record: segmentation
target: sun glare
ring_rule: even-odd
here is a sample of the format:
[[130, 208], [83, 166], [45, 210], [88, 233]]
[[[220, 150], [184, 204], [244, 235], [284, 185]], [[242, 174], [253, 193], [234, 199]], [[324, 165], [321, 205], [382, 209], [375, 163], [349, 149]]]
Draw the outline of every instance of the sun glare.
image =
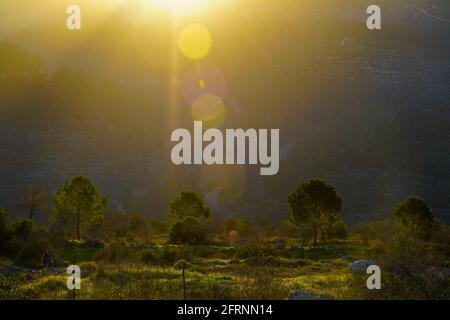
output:
[[179, 16], [186, 15], [190, 15], [204, 12], [207, 8], [209, 0], [146, 0], [148, 4], [161, 8], [168, 11], [173, 14]]

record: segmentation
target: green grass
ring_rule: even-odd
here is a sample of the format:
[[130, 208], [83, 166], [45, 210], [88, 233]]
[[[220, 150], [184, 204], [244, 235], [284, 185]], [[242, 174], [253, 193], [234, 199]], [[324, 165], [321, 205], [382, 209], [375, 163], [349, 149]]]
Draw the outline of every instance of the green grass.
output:
[[[258, 257], [252, 256], [252, 250], [243, 251], [250, 257], [236, 258], [238, 249], [232, 247], [186, 246], [157, 245], [150, 249], [142, 249], [134, 245], [131, 249], [138, 253], [144, 250], [153, 250], [163, 257], [168, 252], [175, 254], [171, 259], [189, 258], [189, 268], [186, 272], [187, 299], [286, 299], [291, 290], [308, 290], [321, 294], [331, 295], [336, 298], [345, 298], [347, 287], [351, 277], [348, 268], [348, 261], [339, 258], [344, 255], [356, 256], [360, 249], [351, 244], [333, 244], [324, 249], [306, 248], [305, 258], [301, 259], [287, 249], [278, 251], [268, 250], [258, 251], [265, 256]], [[147, 263], [137, 260], [119, 263], [93, 262], [99, 249], [84, 248], [72, 243], [57, 253], [66, 261], [70, 261], [75, 253], [82, 269], [91, 271], [87, 277], [82, 278], [82, 288], [77, 294], [77, 299], [183, 299], [183, 287], [181, 270], [174, 268], [173, 264]], [[7, 299], [72, 299], [72, 294], [66, 287], [67, 275], [56, 276], [37, 274], [32, 276], [0, 277], [0, 298]]]
[[70, 244], [65, 247], [59, 250], [55, 253], [57, 257], [68, 263], [76, 263], [93, 261], [97, 252], [102, 249], [96, 248], [87, 248], [79, 246], [72, 244]]

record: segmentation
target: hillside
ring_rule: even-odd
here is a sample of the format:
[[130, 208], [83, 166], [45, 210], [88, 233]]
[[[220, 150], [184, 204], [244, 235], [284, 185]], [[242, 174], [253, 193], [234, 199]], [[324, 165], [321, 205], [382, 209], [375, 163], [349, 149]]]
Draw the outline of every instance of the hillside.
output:
[[[216, 213], [226, 215], [237, 213], [252, 217], [267, 215], [284, 218], [287, 210], [286, 196], [300, 180], [318, 176], [335, 184], [344, 201], [344, 218], [349, 222], [367, 221], [389, 216], [393, 205], [410, 194], [423, 196], [441, 219], [450, 221], [450, 61], [450, 4], [446, 1], [380, 1], [384, 11], [382, 32], [370, 32], [365, 27], [365, 1], [348, 0], [336, 9], [333, 1], [265, 1], [239, 1], [234, 11], [216, 12], [200, 20], [209, 27], [214, 40], [214, 49], [202, 67], [220, 70], [226, 80], [225, 104], [228, 112], [222, 128], [281, 128], [281, 163], [279, 176], [261, 178], [256, 167], [174, 167], [170, 160], [170, 132], [175, 128], [192, 126], [191, 112], [183, 98], [182, 87], [183, 77], [198, 66], [178, 57], [178, 75], [170, 68], [171, 24], [162, 18], [145, 24], [124, 23], [127, 7], [105, 16], [98, 8], [89, 9], [95, 22], [87, 26], [88, 32], [74, 35], [65, 30], [62, 18], [42, 19], [43, 14], [56, 11], [54, 6], [45, 6], [25, 23], [18, 17], [1, 23], [0, 67], [0, 206], [8, 207], [21, 195], [29, 184], [44, 185], [52, 192], [69, 177], [80, 174], [90, 176], [110, 200], [112, 210], [123, 211], [136, 210], [155, 217], [165, 217], [167, 202], [183, 188], [200, 190]], [[176, 92], [175, 103], [169, 98], [172, 91]]]

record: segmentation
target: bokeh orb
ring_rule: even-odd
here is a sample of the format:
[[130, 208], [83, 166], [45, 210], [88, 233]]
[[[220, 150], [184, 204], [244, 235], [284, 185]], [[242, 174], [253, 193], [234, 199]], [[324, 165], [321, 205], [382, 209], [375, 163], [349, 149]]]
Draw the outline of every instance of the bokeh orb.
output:
[[211, 94], [204, 94], [195, 100], [192, 105], [192, 117], [194, 121], [203, 121], [203, 129], [212, 128], [219, 128], [225, 120], [226, 116], [226, 111], [225, 106], [221, 98]]
[[191, 24], [182, 30], [179, 35], [178, 42], [178, 46], [181, 52], [188, 58], [194, 60], [198, 60], [202, 59], [207, 56], [211, 49], [213, 44], [211, 36], [209, 30], [205, 26], [198, 24]]

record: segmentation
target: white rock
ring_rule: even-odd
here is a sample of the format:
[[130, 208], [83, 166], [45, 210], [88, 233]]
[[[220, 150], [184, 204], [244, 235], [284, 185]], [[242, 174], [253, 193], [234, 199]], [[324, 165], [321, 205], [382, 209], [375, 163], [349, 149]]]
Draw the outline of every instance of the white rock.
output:
[[358, 260], [351, 263], [350, 263], [349, 267], [352, 272], [357, 273], [366, 273], [367, 269], [370, 265], [374, 265], [375, 263], [369, 260], [364, 259], [362, 260]]

